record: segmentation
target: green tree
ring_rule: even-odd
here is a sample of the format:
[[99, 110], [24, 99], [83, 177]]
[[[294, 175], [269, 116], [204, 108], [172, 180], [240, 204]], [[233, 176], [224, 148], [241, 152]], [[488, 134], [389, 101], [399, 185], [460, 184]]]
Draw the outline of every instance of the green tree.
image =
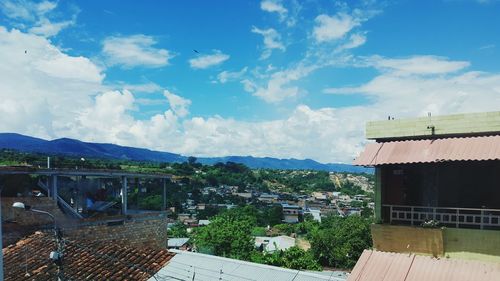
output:
[[354, 266], [364, 249], [371, 248], [372, 244], [370, 230], [370, 221], [360, 216], [350, 216], [345, 218], [337, 216], [330, 216], [322, 221], [320, 228], [311, 234], [311, 249], [314, 255], [322, 265], [340, 268], [351, 268]]
[[248, 260], [254, 250], [254, 244], [251, 232], [254, 225], [255, 219], [244, 214], [244, 212], [234, 211], [229, 211], [214, 217], [209, 225], [199, 228], [195, 236], [195, 244], [199, 251], [212, 254], [219, 256], [234, 258], [244, 260]]
[[173, 226], [172, 225], [168, 231], [168, 237], [173, 238], [181, 238], [188, 237], [187, 228], [185, 225], [179, 222], [177, 224], [176, 222]]
[[322, 270], [321, 266], [315, 258], [310, 251], [305, 251], [295, 246], [283, 251], [276, 251], [270, 254], [265, 253], [261, 253], [255, 252], [252, 256], [252, 261], [254, 262], [277, 266], [282, 267], [293, 269], [302, 270]]

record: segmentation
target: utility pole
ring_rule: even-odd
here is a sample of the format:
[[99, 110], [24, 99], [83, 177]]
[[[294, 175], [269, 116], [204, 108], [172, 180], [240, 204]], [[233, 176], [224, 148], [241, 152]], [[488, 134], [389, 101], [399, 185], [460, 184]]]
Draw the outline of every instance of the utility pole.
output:
[[64, 243], [62, 240], [62, 232], [59, 228], [55, 227], [54, 229], [54, 233], [56, 241], [57, 247], [57, 251], [54, 251], [50, 253], [50, 257], [57, 266], [57, 280], [59, 281], [63, 281], [64, 279], [63, 262], [64, 254], [63, 256], [64, 248]]

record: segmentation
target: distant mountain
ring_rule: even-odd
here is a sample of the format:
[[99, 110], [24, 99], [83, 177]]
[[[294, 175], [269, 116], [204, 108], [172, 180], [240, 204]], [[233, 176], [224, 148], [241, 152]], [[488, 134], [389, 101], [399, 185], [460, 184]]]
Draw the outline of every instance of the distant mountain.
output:
[[[50, 141], [14, 133], [0, 133], [0, 148], [12, 149], [25, 152], [32, 152], [52, 154], [59, 154], [78, 157], [117, 159], [159, 162], [183, 162], [187, 160], [187, 156], [166, 152], [154, 151], [147, 149], [122, 146], [112, 144], [83, 142], [78, 140], [63, 138]], [[287, 169], [305, 169], [342, 172], [362, 173], [363, 172], [372, 173], [373, 169], [344, 164], [323, 164], [310, 159], [301, 160], [295, 159], [280, 159], [267, 157], [237, 156], [229, 156], [225, 157], [218, 157], [198, 158], [198, 162], [205, 164], [213, 164], [219, 162], [232, 162], [245, 164], [249, 167], [254, 168]]]
[[302, 160], [296, 159], [282, 159], [266, 157], [240, 156], [228, 156], [226, 157], [202, 158], [198, 158], [198, 162], [205, 164], [213, 164], [219, 162], [230, 162], [241, 163], [251, 168], [287, 169], [300, 169], [317, 170], [339, 172], [366, 173], [373, 173], [373, 169], [350, 165], [349, 164], [331, 163], [325, 164], [309, 159]]

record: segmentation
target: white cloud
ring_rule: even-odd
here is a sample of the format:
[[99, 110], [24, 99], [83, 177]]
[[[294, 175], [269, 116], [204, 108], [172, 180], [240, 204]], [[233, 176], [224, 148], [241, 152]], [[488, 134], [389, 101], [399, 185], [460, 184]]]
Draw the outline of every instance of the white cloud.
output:
[[351, 34], [348, 41], [340, 46], [338, 49], [338, 51], [342, 51], [343, 50], [356, 48], [366, 43], [366, 37], [364, 34], [358, 33], [353, 33], [355, 34]]
[[167, 99], [170, 106], [174, 113], [181, 118], [187, 116], [189, 113], [189, 106], [191, 105], [191, 101], [190, 100], [174, 94], [167, 90], [164, 90], [164, 95]]
[[198, 69], [204, 69], [221, 64], [230, 58], [230, 56], [221, 52], [220, 50], [214, 50], [212, 54], [201, 55], [195, 58], [190, 59], [189, 62], [191, 68]]
[[[75, 24], [76, 22], [76, 13], [72, 16], [71, 20], [67, 20], [56, 22], [50, 19], [50, 13], [54, 11], [57, 7], [59, 3], [50, 1], [35, 2], [20, 0], [5, 0], [0, 3], [0, 9], [5, 16], [12, 20], [17, 21], [16, 25], [23, 29], [26, 28], [31, 33], [47, 37], [51, 37], [57, 35], [62, 30]], [[28, 28], [27, 26], [32, 26]]]
[[135, 34], [137, 35], [125, 36], [117, 36], [107, 37], [103, 42], [103, 47], [102, 51], [108, 63], [112, 65], [118, 65], [128, 68], [140, 66], [147, 67], [160, 67], [168, 65], [170, 59], [174, 56], [169, 50], [152, 47], [158, 42], [153, 37], [141, 34]]
[[[465, 67], [465, 62], [448, 60], [443, 58], [430, 60], [426, 57], [416, 57], [409, 58], [407, 63], [413, 67], [404, 67], [405, 75], [401, 75], [399, 68], [393, 69], [381, 69], [381, 73], [370, 81], [358, 87], [324, 89], [324, 93], [339, 94], [360, 94], [371, 100], [369, 104], [356, 107], [350, 107], [337, 110], [343, 123], [360, 127], [350, 132], [361, 136], [366, 121], [377, 120], [383, 120], [389, 115], [398, 118], [422, 116], [427, 116], [427, 112], [437, 115], [468, 112], [496, 111], [500, 103], [500, 73], [490, 73], [471, 71], [463, 73], [456, 73], [460, 66]], [[434, 65], [441, 70], [434, 72], [423, 70], [424, 65], [429, 63]], [[421, 67], [414, 66], [415, 61], [420, 61]], [[397, 65], [407, 65], [399, 60]]]
[[[310, 158], [325, 162], [350, 162], [363, 147], [365, 122], [370, 120], [385, 119], [388, 114], [396, 117], [425, 116], [429, 110], [435, 115], [452, 113], [497, 110], [500, 103], [500, 73], [464, 71], [468, 63], [437, 57], [411, 57], [407, 60], [375, 57], [365, 67], [377, 67], [380, 73], [370, 81], [353, 88], [330, 89], [332, 93], [357, 93], [371, 100], [369, 104], [339, 108], [315, 108], [305, 105], [299, 105], [278, 120], [246, 122], [218, 116], [206, 117], [189, 117], [190, 100], [165, 90], [162, 100], [165, 107], [164, 112], [145, 119], [139, 119], [136, 115], [137, 106], [148, 102], [134, 97], [132, 90], [112, 91], [102, 85], [104, 77], [102, 70], [87, 58], [69, 56], [60, 50], [44, 37], [0, 27], [0, 131], [21, 133], [46, 138], [71, 137], [87, 141], [106, 142], [198, 156], [248, 155], [287, 158]], [[316, 66], [298, 65], [289, 70], [281, 70], [271, 74], [269, 83], [263, 87], [248, 79], [241, 81], [251, 92], [260, 91], [262, 98], [272, 101], [287, 96], [300, 94], [300, 89], [295, 90], [294, 82], [313, 71]], [[439, 71], [430, 71], [416, 64], [430, 64]]]
[[275, 0], [263, 0], [260, 6], [262, 10], [267, 12], [274, 13], [278, 13], [280, 17], [280, 20], [284, 20], [286, 18], [288, 11], [282, 4], [281, 1]]
[[486, 44], [488, 45], [484, 45], [478, 48], [480, 50], [484, 50], [491, 49], [495, 48], [495, 44]]
[[273, 49], [278, 49], [284, 51], [285, 51], [285, 47], [281, 41], [281, 36], [276, 30], [272, 28], [266, 29], [260, 29], [254, 26], [251, 31], [254, 33], [259, 34], [263, 36], [264, 50], [261, 55], [261, 59], [265, 59], [269, 58], [271, 54]]
[[2, 106], [0, 110], [0, 131], [19, 131], [38, 136], [50, 137], [56, 135], [59, 130], [63, 130], [72, 123], [76, 111], [91, 104], [92, 100], [91, 96], [103, 89], [102, 83], [104, 76], [101, 69], [87, 58], [70, 56], [62, 52], [49, 41], [43, 37], [31, 34], [24, 33], [14, 29], [10, 31], [0, 25], [0, 80], [0, 98]]
[[219, 83], [225, 83], [227, 82], [236, 80], [240, 78], [247, 72], [248, 68], [249, 67], [245, 67], [239, 71], [232, 72], [230, 71], [224, 71], [220, 72], [217, 76], [217, 79]]
[[162, 90], [162, 87], [157, 84], [152, 82], [147, 82], [149, 83], [139, 84], [126, 84], [120, 83], [115, 87], [120, 87], [135, 93], [153, 93], [158, 92]]
[[415, 56], [407, 58], [398, 59], [384, 58], [380, 56], [373, 56], [367, 59], [368, 64], [382, 70], [390, 71], [399, 74], [444, 74], [458, 71], [468, 67], [470, 63], [466, 61], [449, 61], [447, 58], [435, 56]]
[[42, 35], [47, 37], [51, 37], [56, 35], [62, 30], [66, 28], [75, 24], [76, 20], [72, 20], [57, 22], [54, 23], [49, 20], [45, 18], [40, 20], [37, 24], [29, 29], [29, 32], [39, 35]]
[[274, 72], [264, 87], [256, 87], [251, 81], [247, 80], [243, 83], [246, 91], [254, 93], [252, 94], [258, 97], [269, 103], [275, 103], [280, 102], [286, 99], [296, 97], [300, 92], [300, 88], [289, 84], [306, 76], [317, 68], [319, 66], [306, 66], [301, 64], [293, 68]]
[[352, 16], [348, 14], [344, 13], [338, 13], [337, 15], [331, 16], [324, 14], [317, 16], [315, 20], [316, 24], [313, 30], [314, 39], [318, 42], [325, 42], [337, 40], [342, 38], [355, 27], [360, 25], [360, 21]]

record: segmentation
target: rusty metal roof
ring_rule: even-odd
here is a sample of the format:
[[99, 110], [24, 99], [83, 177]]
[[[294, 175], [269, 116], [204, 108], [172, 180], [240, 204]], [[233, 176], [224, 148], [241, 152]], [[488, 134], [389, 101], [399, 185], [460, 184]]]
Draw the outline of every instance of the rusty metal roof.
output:
[[492, 160], [500, 160], [500, 135], [494, 136], [469, 137], [455, 138], [447, 138], [399, 141], [375, 143], [371, 143], [366, 146], [365, 150], [354, 162], [355, 165], [366, 166], [374, 166], [388, 164], [430, 163], [434, 163], [446, 161]]
[[365, 250], [358, 261], [347, 281], [453, 281], [487, 281], [500, 280], [500, 263], [483, 262], [477, 261], [443, 258], [439, 259], [427, 256], [420, 256], [413, 254], [406, 254], [382, 252], [370, 250]]

